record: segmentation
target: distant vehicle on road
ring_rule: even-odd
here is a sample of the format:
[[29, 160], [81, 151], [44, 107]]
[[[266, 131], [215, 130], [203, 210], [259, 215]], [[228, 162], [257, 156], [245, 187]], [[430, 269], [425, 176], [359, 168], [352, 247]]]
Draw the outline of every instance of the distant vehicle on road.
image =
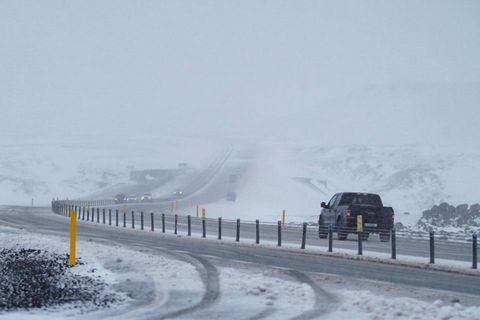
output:
[[130, 203], [138, 202], [137, 201], [137, 196], [133, 195], [128, 195], [125, 200], [125, 202]]
[[356, 233], [357, 229], [357, 216], [361, 215], [363, 222], [363, 231], [362, 236], [364, 240], [368, 239], [370, 233], [379, 233], [381, 241], [389, 241], [390, 237], [390, 232], [394, 224], [394, 212], [392, 207], [384, 207], [380, 196], [376, 194], [347, 192], [343, 193], [336, 193], [326, 205], [325, 201], [321, 203], [322, 210], [319, 219], [319, 238], [326, 238], [328, 234], [328, 228], [330, 224], [336, 232], [338, 240], [345, 240], [349, 233]]
[[115, 203], [119, 204], [120, 203], [124, 203], [126, 200], [126, 195], [124, 194], [117, 194], [114, 199]]
[[226, 196], [226, 200], [229, 201], [235, 202], [236, 200], [237, 194], [235, 192], [229, 191], [231, 192], [228, 192]]
[[140, 201], [143, 202], [152, 202], [152, 195], [149, 193], [143, 193], [140, 197]]
[[236, 183], [238, 179], [238, 175], [236, 174], [231, 174], [229, 177], [229, 183], [232, 184]]
[[177, 197], [181, 197], [183, 195], [183, 191], [178, 189], [175, 191], [174, 191], [173, 195]]

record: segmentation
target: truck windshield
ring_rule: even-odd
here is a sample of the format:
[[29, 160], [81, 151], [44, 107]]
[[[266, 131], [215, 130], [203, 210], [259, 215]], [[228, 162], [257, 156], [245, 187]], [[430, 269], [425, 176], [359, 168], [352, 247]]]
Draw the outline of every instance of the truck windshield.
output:
[[365, 194], [349, 193], [345, 193], [344, 195], [343, 193], [341, 200], [339, 204], [340, 206], [345, 205], [369, 205], [378, 207], [382, 207], [383, 205], [379, 196], [374, 194]]

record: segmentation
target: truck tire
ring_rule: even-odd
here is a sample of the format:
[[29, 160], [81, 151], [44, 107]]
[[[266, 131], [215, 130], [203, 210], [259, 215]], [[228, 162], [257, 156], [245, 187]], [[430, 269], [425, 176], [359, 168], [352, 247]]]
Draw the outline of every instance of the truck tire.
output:
[[346, 240], [348, 236], [348, 232], [346, 227], [341, 219], [338, 219], [336, 228], [337, 230], [337, 239], [340, 240]]
[[387, 232], [380, 232], [379, 237], [380, 235], [380, 241], [383, 242], [389, 242], [390, 240], [390, 234]]
[[327, 238], [328, 234], [328, 228], [324, 223], [323, 219], [320, 216], [319, 223], [319, 237], [320, 239], [324, 239]]

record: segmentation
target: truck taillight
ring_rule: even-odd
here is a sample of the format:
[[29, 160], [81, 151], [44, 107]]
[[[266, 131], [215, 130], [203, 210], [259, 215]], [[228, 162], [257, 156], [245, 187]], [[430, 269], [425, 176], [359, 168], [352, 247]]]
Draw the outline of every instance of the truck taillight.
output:
[[347, 209], [349, 208], [345, 209], [345, 213], [346, 217], [351, 217], [352, 213], [351, 209]]

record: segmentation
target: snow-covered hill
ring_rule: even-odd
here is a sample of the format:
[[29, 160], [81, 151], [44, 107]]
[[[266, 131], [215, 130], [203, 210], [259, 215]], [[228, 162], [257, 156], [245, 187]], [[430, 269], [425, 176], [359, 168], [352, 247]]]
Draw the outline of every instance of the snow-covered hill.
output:
[[[264, 145], [259, 144], [254, 148], [238, 143], [229, 164], [240, 164], [245, 169], [234, 187], [237, 197], [235, 202], [223, 200], [215, 203], [204, 203], [209, 216], [221, 216], [225, 218], [260, 219], [264, 221], [275, 221], [280, 218], [283, 209], [287, 210], [287, 221], [316, 221], [320, 210], [319, 203], [328, 200], [334, 193], [344, 191], [373, 192], [381, 194], [385, 204], [395, 207], [397, 221], [407, 225], [415, 224], [421, 217], [423, 211], [443, 202], [458, 204], [479, 202], [480, 171], [475, 168], [480, 161], [480, 154], [474, 150], [467, 152], [458, 152], [451, 148], [439, 148], [423, 146], [304, 146], [280, 144]], [[48, 204], [52, 197], [73, 198], [86, 197], [116, 185], [132, 183], [129, 179], [130, 171], [137, 168], [146, 169], [172, 168], [185, 161], [200, 169], [205, 168], [219, 150], [226, 145], [195, 141], [185, 142], [161, 141], [155, 142], [141, 139], [116, 143], [87, 143], [83, 141], [64, 143], [42, 142], [0, 145], [0, 204], [13, 204], [30, 205], [32, 197], [36, 204]]]
[[195, 165], [203, 166], [209, 163], [210, 154], [215, 154], [216, 149], [207, 143], [199, 141], [175, 141], [146, 138], [134, 138], [122, 140], [116, 139], [92, 139], [78, 138], [61, 141], [54, 141], [44, 138], [13, 143], [0, 140], [0, 204], [30, 205], [33, 198], [35, 205], [48, 205], [53, 197], [76, 199], [99, 193], [108, 188], [121, 184], [131, 184], [130, 171], [138, 169], [163, 168], [176, 168], [179, 162], [188, 162], [191, 158], [195, 159]]

